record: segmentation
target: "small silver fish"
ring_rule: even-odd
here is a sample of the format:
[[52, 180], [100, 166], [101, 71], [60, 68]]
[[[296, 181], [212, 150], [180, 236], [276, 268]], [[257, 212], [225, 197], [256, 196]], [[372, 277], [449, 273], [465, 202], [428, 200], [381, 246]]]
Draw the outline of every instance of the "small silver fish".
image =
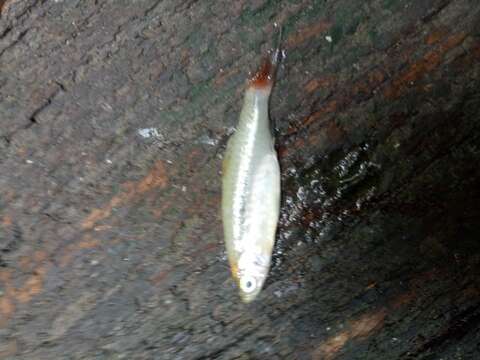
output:
[[242, 300], [247, 303], [255, 299], [261, 289], [268, 274], [278, 221], [280, 205], [280, 170], [276, 152], [274, 148], [274, 139], [270, 130], [268, 103], [273, 83], [274, 74], [279, 55], [278, 49], [271, 57], [266, 59], [253, 77], [249, 79], [236, 132], [229, 140], [223, 162], [222, 185], [222, 214], [225, 242], [232, 275], [237, 282]]

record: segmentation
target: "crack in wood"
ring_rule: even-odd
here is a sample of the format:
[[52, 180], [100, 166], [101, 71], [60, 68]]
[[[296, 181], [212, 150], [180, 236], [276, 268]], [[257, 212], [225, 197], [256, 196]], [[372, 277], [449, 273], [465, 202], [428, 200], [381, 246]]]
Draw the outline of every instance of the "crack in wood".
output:
[[30, 122], [30, 123], [25, 126], [24, 129], [27, 129], [36, 124], [38, 124], [37, 116], [42, 112], [49, 106], [51, 105], [55, 97], [61, 92], [65, 90], [65, 87], [61, 84], [56, 81], [55, 82], [57, 85], [57, 89], [47, 98], [43, 104], [33, 111], [29, 118]]
[[0, 52], [0, 57], [8, 50], [12, 48], [16, 45], [21, 42], [30, 29], [26, 29], [21, 32], [20, 33], [14, 41], [9, 44], [3, 49]]

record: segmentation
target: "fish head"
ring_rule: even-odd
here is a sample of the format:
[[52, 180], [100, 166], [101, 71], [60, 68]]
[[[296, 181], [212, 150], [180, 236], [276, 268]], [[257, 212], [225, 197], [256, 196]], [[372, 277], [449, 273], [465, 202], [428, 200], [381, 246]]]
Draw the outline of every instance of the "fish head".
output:
[[267, 276], [245, 274], [239, 278], [238, 282], [240, 297], [244, 303], [249, 303], [253, 301], [261, 291], [263, 284]]
[[262, 254], [250, 253], [243, 253], [238, 262], [235, 276], [239, 289], [240, 296], [243, 302], [249, 303], [255, 299], [260, 292], [267, 277], [269, 269], [270, 257], [263, 256]]

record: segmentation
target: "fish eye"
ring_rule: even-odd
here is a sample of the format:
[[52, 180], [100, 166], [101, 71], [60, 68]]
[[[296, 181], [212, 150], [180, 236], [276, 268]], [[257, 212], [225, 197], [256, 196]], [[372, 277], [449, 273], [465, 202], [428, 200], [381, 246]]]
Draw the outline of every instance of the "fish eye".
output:
[[248, 277], [242, 278], [240, 282], [240, 286], [243, 292], [248, 293], [250, 293], [254, 291], [256, 287], [256, 281], [254, 277]]

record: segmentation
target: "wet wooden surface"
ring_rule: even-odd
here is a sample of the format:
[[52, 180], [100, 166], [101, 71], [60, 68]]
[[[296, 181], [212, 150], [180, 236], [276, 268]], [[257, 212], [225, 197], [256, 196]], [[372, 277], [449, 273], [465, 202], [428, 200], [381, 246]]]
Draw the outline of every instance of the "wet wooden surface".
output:
[[[204, 1], [59, 1], [7, 0], [0, 3], [0, 359], [480, 359], [480, 327], [479, 160], [480, 4], [472, 0], [283, 1], [226, 2]], [[277, 143], [282, 169], [283, 199], [279, 231], [270, 278], [257, 302], [247, 306], [241, 303], [226, 264], [219, 213], [221, 154], [238, 116], [245, 78], [276, 38], [275, 22], [283, 26], [285, 56], [272, 97], [272, 113], [278, 128]]]

